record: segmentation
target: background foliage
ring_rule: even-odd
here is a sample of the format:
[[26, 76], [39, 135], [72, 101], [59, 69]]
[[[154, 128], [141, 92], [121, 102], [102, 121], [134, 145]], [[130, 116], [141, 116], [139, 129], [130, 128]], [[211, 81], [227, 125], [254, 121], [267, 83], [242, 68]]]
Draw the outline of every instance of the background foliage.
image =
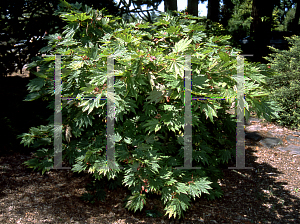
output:
[[274, 48], [270, 48], [275, 52], [266, 58], [270, 61], [269, 65], [277, 72], [277, 75], [271, 78], [268, 82], [272, 89], [272, 94], [270, 95], [270, 99], [277, 101], [283, 110], [279, 113], [280, 119], [273, 118], [274, 121], [281, 125], [287, 126], [291, 128], [300, 128], [300, 95], [299, 90], [300, 86], [299, 75], [299, 62], [300, 56], [299, 52], [300, 48], [300, 41], [299, 36], [293, 36], [290, 38], [286, 38], [289, 42], [290, 46], [289, 50], [278, 50]]

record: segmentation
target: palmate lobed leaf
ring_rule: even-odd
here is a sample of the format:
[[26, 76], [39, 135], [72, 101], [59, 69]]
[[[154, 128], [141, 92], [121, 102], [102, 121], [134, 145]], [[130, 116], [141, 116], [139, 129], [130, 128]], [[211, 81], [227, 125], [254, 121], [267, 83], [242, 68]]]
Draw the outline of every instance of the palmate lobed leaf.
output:
[[151, 102], [155, 102], [155, 104], [159, 102], [163, 99], [163, 93], [162, 91], [154, 90], [150, 92], [148, 97], [145, 99], [148, 100], [149, 98], [150, 102], [149, 100], [150, 104]]
[[188, 47], [192, 41], [192, 39], [188, 40], [190, 39], [183, 39], [181, 40], [175, 44], [173, 51], [175, 53], [184, 52]]

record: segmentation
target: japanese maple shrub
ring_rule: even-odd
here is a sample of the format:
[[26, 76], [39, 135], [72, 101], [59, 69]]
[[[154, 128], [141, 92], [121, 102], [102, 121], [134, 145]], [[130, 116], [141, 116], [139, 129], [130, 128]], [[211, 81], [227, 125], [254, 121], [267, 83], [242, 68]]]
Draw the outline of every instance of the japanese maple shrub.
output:
[[[204, 23], [197, 17], [182, 15], [175, 17], [164, 13], [152, 24], [141, 21], [126, 23], [120, 18], [116, 18], [99, 11], [80, 4], [69, 4], [64, 2], [57, 13], [68, 23], [63, 32], [48, 36], [48, 46], [40, 51], [52, 56], [39, 59], [30, 64], [31, 69], [39, 65], [40, 70], [28, 86], [30, 92], [25, 100], [34, 100], [42, 97], [49, 102], [49, 107], [54, 109], [54, 91], [53, 78], [55, 59], [55, 54], [68, 55], [62, 59], [62, 96], [67, 97], [96, 97], [94, 99], [62, 101], [63, 127], [63, 160], [71, 166], [74, 172], [88, 171], [97, 180], [117, 180], [129, 189], [132, 194], [126, 201], [125, 206], [132, 211], [142, 210], [147, 200], [153, 194], [160, 195], [168, 217], [182, 217], [189, 206], [191, 199], [203, 195], [210, 199], [220, 197], [222, 192], [217, 182], [221, 175], [221, 166], [225, 166], [235, 153], [236, 144], [235, 117], [226, 112], [236, 98], [237, 72], [237, 50], [228, 45], [229, 36], [215, 36], [207, 37]], [[264, 115], [267, 119], [272, 114], [276, 114], [275, 106], [266, 101], [267, 92], [265, 86], [265, 78], [271, 75], [266, 66], [250, 64], [245, 60], [245, 112], [247, 118], [251, 110], [255, 110], [258, 115]], [[53, 136], [53, 115], [49, 120], [49, 125], [31, 128], [29, 132], [21, 135], [23, 144], [37, 148], [34, 158], [24, 163], [30, 167], [40, 169], [44, 174], [53, 164], [54, 157]], [[184, 165], [184, 71], [185, 55], [191, 55], [192, 73], [192, 93], [194, 97], [221, 97], [227, 100], [200, 100], [192, 102], [192, 136], [193, 158], [192, 165], [202, 169], [174, 169]], [[106, 131], [107, 101], [100, 98], [107, 98], [106, 84], [107, 80], [107, 57], [114, 54], [115, 60], [115, 152], [116, 166], [124, 169], [106, 169]], [[69, 142], [65, 137], [65, 127], [70, 127], [67, 135]]]

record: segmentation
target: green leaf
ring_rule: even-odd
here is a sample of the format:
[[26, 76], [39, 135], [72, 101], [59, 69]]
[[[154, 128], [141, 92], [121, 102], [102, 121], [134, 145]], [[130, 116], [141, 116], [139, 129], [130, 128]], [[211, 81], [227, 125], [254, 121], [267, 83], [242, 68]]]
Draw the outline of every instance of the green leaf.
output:
[[89, 105], [90, 104], [88, 111], [88, 114], [90, 114], [93, 110], [95, 106], [95, 100], [91, 100], [93, 101], [90, 101]]
[[216, 111], [212, 105], [208, 104], [201, 104], [201, 111], [204, 110], [206, 117], [207, 118], [209, 117], [211, 121], [212, 123], [213, 121], [213, 116], [216, 117], [217, 117]]
[[192, 41], [192, 39], [188, 40], [188, 38], [186, 39], [182, 39], [178, 42], [175, 45], [173, 51], [175, 53], [183, 52], [187, 49], [189, 45]]
[[64, 0], [59, 2], [61, 3], [59, 5], [64, 7], [71, 8], [72, 7], [70, 3], [69, 3]]
[[146, 100], [150, 100], [149, 103], [154, 102], [156, 103], [154, 104], [156, 104], [162, 100], [164, 95], [162, 91], [160, 91], [154, 90], [150, 92], [148, 98], [147, 96]]
[[175, 77], [177, 80], [177, 75], [179, 75], [183, 80], [184, 74], [184, 65], [185, 61], [184, 57], [178, 57], [180, 58], [176, 58], [176, 60], [173, 60], [170, 64], [169, 72], [175, 73]]
[[73, 61], [73, 63], [72, 61], [68, 67], [69, 68], [73, 70], [79, 70], [77, 69], [82, 68], [83, 64], [83, 61]]
[[224, 61], [227, 62], [231, 59], [230, 58], [227, 53], [220, 51], [219, 54], [220, 58]]
[[77, 14], [76, 17], [77, 17], [79, 21], [83, 21], [89, 19], [93, 18], [92, 17], [85, 14], [87, 13], [79, 13], [81, 14]]
[[62, 17], [63, 20], [67, 21], [71, 21], [71, 22], [79, 20], [78, 19], [78, 17], [69, 13], [64, 13], [66, 14], [61, 14], [60, 17]]
[[156, 132], [161, 129], [161, 125], [157, 119], [150, 119], [152, 120], [148, 120], [146, 124], [145, 124], [142, 126], [147, 128], [145, 130], [150, 132], [154, 131]]
[[137, 192], [138, 193], [136, 193], [128, 198], [127, 202], [125, 206], [127, 208], [130, 210], [133, 210], [135, 213], [139, 208], [140, 210], [140, 212], [143, 208], [145, 204], [146, 206], [146, 196], [145, 194], [141, 194]]
[[92, 85], [88, 83], [84, 84], [86, 85], [86, 87], [82, 87], [79, 89], [85, 93], [90, 93], [94, 90], [96, 86]]
[[145, 115], [147, 116], [151, 116], [152, 115], [155, 110], [156, 112], [156, 107], [154, 105], [147, 103], [145, 103], [143, 107], [143, 108], [145, 111]]
[[24, 100], [25, 101], [32, 101], [37, 99], [41, 97], [41, 94], [39, 92], [35, 92], [33, 93], [29, 93]]
[[32, 81], [31, 79], [29, 85], [28, 83], [28, 88], [30, 91], [31, 92], [38, 91], [42, 89], [42, 88], [45, 84], [45, 80], [42, 78], [34, 78]]
[[[67, 46], [71, 46], [78, 45], [81, 43], [79, 42], [68, 39], [63, 40], [61, 43], [60, 41], [58, 45]], [[52, 49], [53, 48], [48, 49], [50, 48], [45, 48], [44, 52], [45, 50], [45, 52]], [[72, 35], [72, 33], [69, 34]]]
[[88, 110], [90, 106], [89, 101], [87, 101], [85, 102], [79, 106], [82, 106], [83, 107], [82, 112], [84, 112]]

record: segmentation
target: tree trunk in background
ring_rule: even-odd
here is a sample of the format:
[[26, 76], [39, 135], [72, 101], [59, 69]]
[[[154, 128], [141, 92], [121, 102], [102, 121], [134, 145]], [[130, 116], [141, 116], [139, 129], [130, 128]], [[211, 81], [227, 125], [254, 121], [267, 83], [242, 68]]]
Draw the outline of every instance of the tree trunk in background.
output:
[[164, 11], [167, 12], [169, 10], [173, 11], [176, 10], [176, 11], [178, 10], [177, 7], [177, 0], [164, 0]]
[[252, 15], [251, 15], [253, 19], [251, 26], [251, 33], [254, 39], [254, 46], [253, 51], [254, 57], [254, 61], [265, 63], [266, 63], [266, 59], [261, 58], [268, 55], [269, 51], [267, 45], [270, 45], [269, 40], [270, 42], [271, 32], [271, 23], [272, 19], [273, 5], [272, 0], [253, 0], [252, 11]]
[[198, 16], [198, 0], [188, 0], [188, 7], [187, 5], [188, 14], [190, 14], [194, 16]]
[[208, 0], [208, 8], [207, 19], [208, 19], [213, 22], [219, 22], [220, 3], [220, 0]]
[[225, 29], [225, 27], [227, 27], [229, 19], [231, 18], [234, 8], [235, 5], [232, 2], [232, 0], [223, 0], [222, 17], [221, 22]]
[[300, 11], [300, 0], [294, 0], [294, 1], [296, 4], [296, 9], [295, 16], [291, 23], [290, 22], [288, 30], [291, 31], [295, 34], [299, 34], [300, 30], [298, 29], [300, 29], [299, 25]]

